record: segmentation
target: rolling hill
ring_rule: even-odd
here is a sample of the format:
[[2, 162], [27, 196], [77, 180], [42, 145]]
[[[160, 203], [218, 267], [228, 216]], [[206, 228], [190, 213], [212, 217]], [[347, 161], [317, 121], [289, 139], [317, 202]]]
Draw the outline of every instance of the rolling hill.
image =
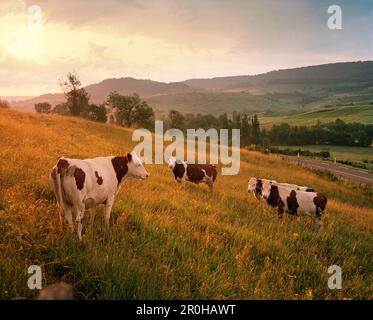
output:
[[270, 127], [274, 124], [284, 123], [288, 123], [291, 125], [306, 125], [304, 126], [315, 125], [319, 121], [322, 123], [333, 122], [338, 118], [342, 119], [346, 122], [357, 122], [367, 124], [373, 124], [373, 103], [360, 103], [362, 104], [353, 105], [325, 106], [313, 109], [306, 112], [283, 116], [276, 116], [264, 115], [260, 117], [260, 122], [263, 127]]
[[210, 90], [219, 90], [250, 87], [259, 85], [292, 84], [316, 85], [323, 84], [355, 83], [359, 82], [364, 83], [369, 82], [373, 82], [373, 61], [358, 62], [336, 63], [296, 68], [272, 71], [267, 73], [256, 75], [237, 76], [229, 77], [221, 77], [209, 79], [194, 79], [186, 80], [185, 83], [191, 87]]
[[[241, 111], [251, 115], [257, 113], [271, 118], [292, 115], [300, 117], [309, 112], [321, 117], [325, 114], [318, 113], [321, 107], [330, 105], [336, 108], [334, 114], [344, 120], [349, 121], [351, 117], [345, 115], [345, 110], [338, 107], [353, 103], [366, 105], [373, 100], [373, 61], [365, 62], [348, 62], [273, 71], [264, 74], [206, 79], [192, 79], [181, 82], [167, 83], [130, 78], [107, 79], [99, 83], [90, 85], [86, 87], [92, 102], [102, 103], [111, 91], [117, 91], [123, 94], [137, 93], [153, 107], [158, 117], [165, 115], [170, 109], [175, 109], [185, 113], [207, 113], [220, 114], [226, 112]], [[62, 94], [46, 94], [36, 98], [16, 102], [12, 104], [15, 108], [33, 110], [34, 103], [47, 101], [54, 105], [65, 100]], [[372, 123], [373, 119], [364, 118], [363, 122]]]
[[[110, 228], [105, 227], [102, 211], [98, 214], [93, 228], [86, 228], [83, 243], [78, 243], [74, 234], [60, 232], [57, 208], [48, 180], [50, 170], [60, 156], [85, 158], [103, 155], [124, 154], [134, 147], [130, 130], [115, 126], [96, 123], [77, 118], [16, 112], [11, 110], [0, 110], [0, 139], [2, 147], [0, 154], [0, 299], [34, 298], [38, 290], [29, 290], [26, 284], [28, 279], [27, 268], [33, 264], [42, 266], [44, 286], [60, 280], [72, 284], [77, 298], [90, 299], [371, 299], [373, 222], [372, 194], [367, 190], [332, 181], [325, 175], [282, 161], [280, 157], [241, 150], [241, 170], [237, 176], [218, 176], [213, 194], [205, 186], [188, 184], [186, 190], [180, 190], [172, 174], [166, 165], [146, 165], [151, 177], [146, 181], [126, 181], [116, 198]], [[275, 213], [247, 192], [247, 179], [252, 175], [311, 186], [328, 195], [328, 205], [325, 227], [318, 231], [310, 219], [291, 219], [287, 216], [280, 222]], [[343, 286], [341, 290], [329, 290], [327, 286], [328, 277], [327, 268], [334, 263], [343, 269]]]

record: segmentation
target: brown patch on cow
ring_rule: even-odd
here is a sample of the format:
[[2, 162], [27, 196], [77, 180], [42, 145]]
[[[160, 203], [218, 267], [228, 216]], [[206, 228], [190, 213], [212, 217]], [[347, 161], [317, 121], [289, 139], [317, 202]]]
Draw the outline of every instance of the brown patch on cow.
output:
[[97, 179], [96, 182], [97, 180], [97, 184], [102, 185], [103, 181], [103, 178], [100, 176], [99, 175], [97, 171], [95, 171], [95, 175]]
[[123, 178], [127, 173], [128, 171], [128, 167], [127, 163], [129, 162], [128, 156], [117, 156], [119, 157], [115, 157], [111, 160], [112, 162], [113, 167], [117, 177], [118, 185], [120, 184]]
[[299, 206], [296, 196], [296, 191], [294, 190], [292, 190], [290, 194], [291, 195], [287, 197], [287, 201], [288, 211], [290, 214], [296, 215], [298, 210]]
[[84, 171], [80, 168], [76, 168], [74, 172], [75, 182], [76, 180], [76, 185], [79, 190], [82, 190], [84, 186], [85, 178], [86, 175]]
[[261, 196], [262, 194], [262, 184], [263, 184], [261, 179], [257, 179], [256, 187], [255, 192], [257, 195]]
[[311, 188], [308, 188], [304, 191], [309, 192], [315, 192], [315, 190]]
[[320, 193], [317, 193], [316, 197], [314, 197], [313, 202], [315, 204], [316, 208], [316, 216], [320, 218], [326, 207], [327, 201], [327, 197]]
[[206, 164], [207, 165], [201, 164], [188, 164], [187, 167], [187, 175], [188, 179], [192, 182], [197, 183], [201, 182], [205, 176], [204, 170], [205, 171], [207, 176], [211, 178], [213, 182], [216, 180], [217, 175], [217, 171], [215, 166]]
[[58, 163], [57, 164], [57, 173], [61, 174], [59, 175], [64, 175], [69, 166], [69, 162], [65, 159], [59, 159]]
[[280, 197], [278, 187], [272, 185], [270, 195], [267, 200], [267, 203], [271, 206], [278, 209], [278, 214], [280, 218], [281, 218], [284, 211], [284, 203]]
[[175, 161], [175, 165], [173, 169], [173, 172], [175, 179], [182, 179], [182, 176], [183, 178], [185, 172], [185, 168], [183, 163]]

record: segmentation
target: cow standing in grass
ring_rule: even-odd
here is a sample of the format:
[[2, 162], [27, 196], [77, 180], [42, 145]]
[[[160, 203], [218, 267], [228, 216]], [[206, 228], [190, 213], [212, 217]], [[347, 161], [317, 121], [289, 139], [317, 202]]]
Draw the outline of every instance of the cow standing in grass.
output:
[[77, 233], [80, 241], [82, 237], [82, 220], [86, 209], [91, 210], [91, 222], [93, 223], [96, 205], [101, 204], [105, 204], [105, 221], [109, 225], [111, 210], [114, 203], [115, 196], [124, 180], [128, 178], [145, 179], [149, 176], [141, 161], [135, 153], [131, 152], [124, 156], [99, 157], [85, 160], [64, 158], [60, 158], [57, 163], [53, 168], [50, 175], [50, 181], [60, 208], [60, 219], [62, 226], [68, 224], [73, 230], [73, 215], [74, 213], [77, 226]]
[[277, 209], [280, 219], [285, 211], [292, 215], [298, 216], [299, 215], [307, 215], [316, 219], [321, 225], [321, 218], [325, 211], [327, 203], [327, 197], [323, 194], [312, 191], [302, 190], [298, 190], [289, 186], [272, 184], [268, 181], [265, 181], [262, 186], [262, 190], [261, 190], [263, 199], [271, 206]]
[[186, 180], [197, 184], [200, 183], [206, 183], [212, 192], [213, 188], [213, 185], [216, 179], [217, 175], [216, 165], [206, 164], [189, 164], [184, 161], [178, 160], [172, 156], [169, 160], [169, 166], [172, 170], [175, 178], [181, 185], [182, 188], [186, 188], [185, 187]]
[[299, 191], [305, 191], [312, 192], [316, 191], [314, 189], [307, 186], [299, 186], [295, 184], [283, 183], [272, 180], [259, 178], [251, 177], [248, 181], [248, 193], [252, 192], [255, 197], [259, 200], [262, 198], [262, 187], [264, 182], [268, 182], [272, 185], [278, 185], [287, 187], [292, 188]]

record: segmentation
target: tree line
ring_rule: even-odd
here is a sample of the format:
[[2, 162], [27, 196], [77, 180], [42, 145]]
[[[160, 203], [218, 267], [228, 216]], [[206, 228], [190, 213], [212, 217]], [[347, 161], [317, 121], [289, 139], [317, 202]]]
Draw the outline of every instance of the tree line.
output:
[[[342, 120], [338, 119], [333, 122], [323, 123], [318, 122], [312, 126], [292, 126], [287, 123], [275, 124], [269, 129], [261, 129], [259, 119], [257, 115], [250, 116], [244, 113], [233, 112], [230, 116], [226, 113], [220, 115], [183, 113], [172, 109], [164, 119], [165, 128], [176, 128], [181, 130], [202, 128], [206, 130], [210, 128], [221, 129], [240, 129], [241, 146], [256, 145], [266, 147], [273, 145], [312, 145], [323, 144], [353, 146], [371, 146], [373, 136], [373, 125], [366, 125], [359, 123], [346, 123]], [[69, 73], [66, 80], [59, 82], [67, 101], [56, 105], [53, 109], [49, 103], [38, 103], [34, 105], [37, 112], [54, 113], [84, 117], [95, 121], [112, 123], [127, 127], [154, 129], [154, 122], [155, 116], [152, 108], [136, 94], [128, 95], [122, 95], [116, 92], [110, 93], [105, 102], [99, 105], [93, 104], [89, 102], [90, 97], [75, 74]]]
[[90, 97], [88, 93], [82, 85], [76, 74], [68, 73], [66, 79], [60, 82], [60, 85], [65, 97], [66, 101], [55, 106], [54, 108], [47, 102], [38, 103], [34, 105], [35, 111], [39, 113], [54, 113], [64, 115], [80, 116], [95, 121], [112, 123], [128, 127], [133, 127], [150, 128], [154, 127], [154, 112], [152, 108], [136, 94], [128, 95], [121, 95], [116, 92], [110, 93], [106, 101], [100, 105], [90, 103]]
[[250, 118], [248, 115], [235, 112], [230, 116], [226, 113], [216, 116], [209, 114], [195, 114], [189, 113], [183, 114], [176, 110], [170, 110], [167, 117], [163, 119], [166, 128], [176, 128], [185, 132], [188, 129], [197, 129], [199, 128], [207, 130], [210, 128], [221, 129], [240, 129], [241, 139], [241, 146], [247, 146], [251, 144], [260, 144], [262, 140], [261, 137], [260, 124], [257, 114]]
[[272, 145], [322, 145], [326, 144], [333, 145], [356, 146], [366, 147], [372, 145], [373, 131], [373, 125], [366, 125], [359, 123], [347, 123], [340, 119], [337, 119], [333, 122], [331, 122], [322, 124], [319, 122], [312, 126], [291, 126], [286, 123], [275, 125], [268, 131], [267, 136]]
[[216, 116], [209, 114], [204, 115], [198, 114], [183, 114], [175, 110], [171, 110], [165, 120], [167, 128], [177, 128], [181, 130], [202, 128], [204, 129], [213, 128], [219, 129], [223, 128], [232, 129], [240, 129], [242, 146], [257, 145], [265, 147], [273, 145], [293, 145], [297, 146], [306, 145], [333, 145], [356, 146], [366, 147], [372, 145], [373, 131], [373, 125], [366, 125], [359, 123], [347, 123], [337, 118], [334, 122], [320, 124], [319, 120], [314, 126], [292, 126], [287, 123], [282, 123], [277, 125], [273, 125], [269, 130], [261, 129], [259, 120], [257, 114], [251, 117], [245, 114], [234, 112], [230, 118], [226, 113]]

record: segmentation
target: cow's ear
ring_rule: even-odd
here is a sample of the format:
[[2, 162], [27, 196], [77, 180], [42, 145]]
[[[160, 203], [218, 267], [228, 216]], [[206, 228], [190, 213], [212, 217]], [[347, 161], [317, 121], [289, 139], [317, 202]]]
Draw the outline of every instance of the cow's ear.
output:
[[128, 162], [131, 162], [132, 160], [132, 155], [133, 154], [129, 153], [127, 155]]

